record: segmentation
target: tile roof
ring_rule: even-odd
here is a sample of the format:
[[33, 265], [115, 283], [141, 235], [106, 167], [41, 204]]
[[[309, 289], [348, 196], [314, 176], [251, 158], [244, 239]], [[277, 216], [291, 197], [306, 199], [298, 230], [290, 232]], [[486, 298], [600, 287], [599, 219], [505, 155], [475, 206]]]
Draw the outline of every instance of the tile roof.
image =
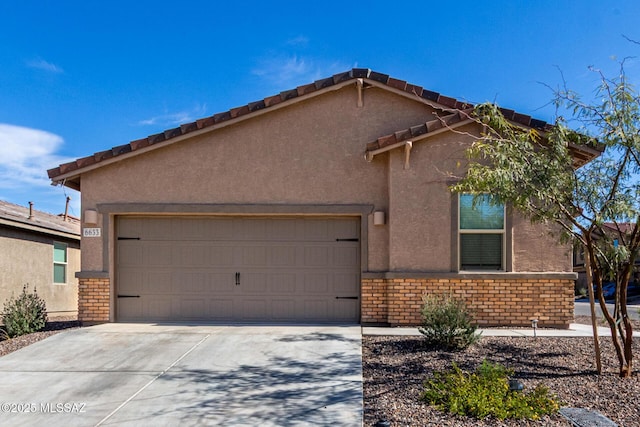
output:
[[32, 211], [32, 215], [30, 215], [30, 208], [14, 204], [4, 201], [0, 201], [0, 224], [22, 229], [48, 234], [64, 234], [71, 238], [80, 237], [80, 223], [79, 219], [68, 215], [66, 222], [63, 215], [54, 215], [34, 209]]
[[624, 234], [628, 234], [632, 232], [633, 231], [635, 227], [635, 223], [627, 222], [615, 223], [609, 222], [605, 222], [604, 224], [603, 222], [603, 227], [611, 230], [612, 231], [617, 232], [619, 231]]
[[[191, 133], [249, 116], [259, 111], [271, 108], [277, 105], [289, 103], [298, 98], [305, 97], [328, 88], [341, 86], [362, 78], [367, 84], [385, 88], [403, 93], [409, 96], [414, 96], [435, 108], [443, 111], [466, 110], [474, 105], [423, 88], [417, 85], [412, 84], [366, 68], [355, 68], [290, 90], [284, 91], [272, 96], [204, 118], [122, 145], [84, 157], [48, 170], [48, 176], [54, 182], [63, 182], [69, 187], [79, 189], [79, 175], [84, 168], [91, 168], [110, 159], [166, 142]], [[544, 121], [533, 119], [529, 116], [507, 109], [502, 109], [503, 114], [509, 119], [526, 126], [543, 129], [548, 125]], [[71, 179], [65, 183], [65, 177]]]
[[414, 139], [431, 134], [438, 130], [447, 128], [470, 119], [473, 109], [469, 108], [469, 104], [466, 104], [467, 108], [451, 113], [430, 121], [413, 126], [407, 129], [402, 129], [391, 134], [380, 137], [375, 141], [368, 143], [366, 147], [366, 152], [378, 150], [397, 143]]

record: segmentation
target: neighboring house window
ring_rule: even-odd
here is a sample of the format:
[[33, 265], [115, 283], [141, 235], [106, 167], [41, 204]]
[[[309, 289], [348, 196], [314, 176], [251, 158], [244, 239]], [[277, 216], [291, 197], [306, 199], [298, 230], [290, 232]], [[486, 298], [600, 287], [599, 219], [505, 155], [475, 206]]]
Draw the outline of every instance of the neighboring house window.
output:
[[505, 209], [503, 205], [492, 204], [490, 195], [479, 196], [474, 204], [474, 196], [469, 194], [460, 194], [459, 199], [459, 262], [460, 270], [505, 270]]
[[67, 253], [68, 245], [64, 243], [54, 242], [53, 269], [54, 283], [66, 284], [67, 268]]

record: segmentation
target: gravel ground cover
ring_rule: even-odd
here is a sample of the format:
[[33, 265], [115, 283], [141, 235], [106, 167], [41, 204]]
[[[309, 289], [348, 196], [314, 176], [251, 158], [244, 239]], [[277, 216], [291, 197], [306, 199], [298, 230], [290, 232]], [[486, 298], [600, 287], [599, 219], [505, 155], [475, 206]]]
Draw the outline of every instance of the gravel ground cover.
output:
[[[471, 418], [449, 416], [419, 401], [423, 381], [437, 371], [449, 369], [454, 361], [464, 370], [473, 371], [484, 359], [507, 366], [515, 371], [515, 376], [523, 382], [526, 390], [530, 390], [542, 382], [563, 402], [563, 406], [585, 408], [597, 411], [624, 427], [640, 427], [640, 379], [637, 370], [632, 378], [621, 380], [617, 374], [617, 364], [610, 337], [601, 337], [599, 341], [602, 349], [604, 374], [600, 376], [595, 374], [595, 362], [592, 338], [506, 337], [485, 337], [469, 349], [459, 352], [450, 352], [426, 348], [420, 337], [382, 336], [364, 336], [363, 341], [363, 358], [365, 425], [373, 426], [380, 420], [387, 420], [393, 426], [572, 426], [569, 422], [560, 415], [549, 416], [537, 421], [509, 420], [501, 421], [494, 419], [478, 420]], [[640, 357], [640, 339], [634, 339], [634, 354]], [[579, 317], [576, 322], [590, 324], [590, 317]]]
[[0, 357], [24, 347], [58, 333], [66, 329], [79, 327], [79, 323], [75, 317], [58, 317], [53, 320], [48, 322], [42, 331], [17, 337], [10, 339], [3, 339], [3, 336], [0, 336]]

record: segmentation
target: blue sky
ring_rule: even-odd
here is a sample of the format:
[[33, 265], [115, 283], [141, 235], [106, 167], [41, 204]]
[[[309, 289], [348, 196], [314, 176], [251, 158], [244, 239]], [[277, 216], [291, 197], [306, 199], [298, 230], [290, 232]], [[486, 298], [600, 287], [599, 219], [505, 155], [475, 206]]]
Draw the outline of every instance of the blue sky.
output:
[[[0, 199], [22, 205], [34, 200], [36, 208], [53, 213], [63, 212], [66, 195], [72, 196], [72, 214], [80, 215], [79, 193], [50, 185], [45, 171], [62, 163], [241, 105], [355, 67], [369, 68], [450, 96], [474, 102], [495, 101], [501, 105], [552, 123], [556, 111], [548, 104], [552, 94], [542, 83], [555, 87], [561, 83], [560, 68], [569, 87], [590, 96], [599, 78], [587, 69], [591, 64], [614, 76], [621, 58], [640, 55], [640, 46], [628, 42], [623, 36], [640, 41], [640, 2], [628, 0], [609, 2], [591, 0], [483, 1], [430, 2], [426, 1], [389, 2], [217, 1], [51, 1], [0, 1], [0, 143]], [[635, 58], [626, 62], [627, 73], [636, 81], [640, 73]]]

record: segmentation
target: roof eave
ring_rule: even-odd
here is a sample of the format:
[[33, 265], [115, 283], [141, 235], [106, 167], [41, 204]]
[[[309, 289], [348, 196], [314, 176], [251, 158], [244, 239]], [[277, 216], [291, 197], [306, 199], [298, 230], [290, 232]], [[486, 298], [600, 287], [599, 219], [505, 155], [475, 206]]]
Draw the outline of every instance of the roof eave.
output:
[[62, 166], [48, 170], [49, 177], [54, 185], [60, 184], [80, 191], [80, 178], [82, 174], [111, 164], [137, 156], [161, 147], [166, 147], [184, 140], [207, 134], [216, 130], [241, 123], [246, 120], [254, 118], [313, 98], [330, 92], [342, 89], [343, 87], [356, 84], [356, 79], [350, 79], [301, 96], [295, 97], [281, 102], [268, 108], [259, 110], [228, 120], [180, 135], [175, 136], [157, 143], [123, 153], [70, 171], [66, 173], [61, 172]]
[[46, 227], [38, 225], [30, 224], [23, 222], [19, 221], [15, 221], [9, 220], [5, 218], [0, 218], [0, 225], [39, 233], [79, 241], [80, 239], [80, 233], [67, 232]]

